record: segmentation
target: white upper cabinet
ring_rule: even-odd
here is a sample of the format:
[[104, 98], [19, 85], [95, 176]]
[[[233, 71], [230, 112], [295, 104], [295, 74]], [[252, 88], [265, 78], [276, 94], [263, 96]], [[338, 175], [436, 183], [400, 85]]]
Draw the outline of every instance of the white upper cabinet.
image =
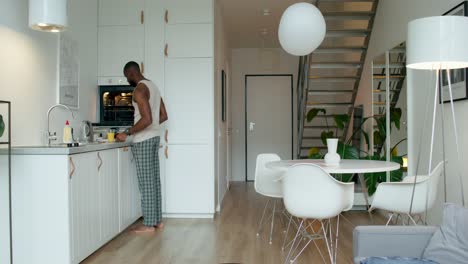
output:
[[214, 48], [213, 47], [213, 24], [182, 24], [180, 25], [168, 25], [166, 28], [166, 42], [165, 53], [168, 58], [180, 58], [213, 57]]
[[213, 100], [213, 59], [170, 59], [166, 60], [166, 93], [165, 97], [167, 110], [169, 117], [166, 126], [168, 133], [169, 144], [207, 144], [211, 141], [213, 136], [213, 109], [214, 105]]
[[168, 0], [167, 7], [166, 20], [168, 24], [179, 24], [202, 23], [213, 23], [213, 0]]
[[144, 72], [144, 45], [145, 41], [144, 36], [144, 26], [120, 26], [118, 27], [100, 27], [98, 33], [98, 76], [102, 77], [105, 76], [123, 76], [123, 66], [129, 61], [135, 61], [141, 65]]
[[142, 24], [145, 16], [141, 13], [144, 9], [144, 0], [99, 0], [99, 26], [108, 26], [131, 25], [137, 25]]

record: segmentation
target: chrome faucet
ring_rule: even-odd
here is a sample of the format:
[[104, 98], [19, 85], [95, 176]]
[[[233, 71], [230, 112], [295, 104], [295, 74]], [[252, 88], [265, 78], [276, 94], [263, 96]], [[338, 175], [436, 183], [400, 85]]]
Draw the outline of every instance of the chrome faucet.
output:
[[51, 141], [57, 140], [56, 132], [53, 132], [53, 134], [50, 130], [50, 115], [51, 111], [57, 107], [62, 107], [68, 110], [71, 114], [73, 119], [75, 118], [74, 115], [73, 111], [67, 106], [62, 104], [56, 104], [49, 108], [47, 112], [47, 128], [48, 144], [50, 147]]

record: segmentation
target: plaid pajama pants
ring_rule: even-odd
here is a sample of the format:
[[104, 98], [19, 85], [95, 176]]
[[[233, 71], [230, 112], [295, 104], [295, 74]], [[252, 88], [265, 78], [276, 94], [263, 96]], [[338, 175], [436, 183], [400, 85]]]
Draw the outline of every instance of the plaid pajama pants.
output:
[[144, 220], [143, 223], [146, 226], [154, 226], [160, 223], [162, 218], [162, 208], [161, 187], [160, 178], [159, 157], [158, 153], [159, 147], [160, 137], [154, 137], [144, 141], [136, 143], [132, 146], [132, 151], [136, 164], [139, 187], [141, 195], [141, 206]]

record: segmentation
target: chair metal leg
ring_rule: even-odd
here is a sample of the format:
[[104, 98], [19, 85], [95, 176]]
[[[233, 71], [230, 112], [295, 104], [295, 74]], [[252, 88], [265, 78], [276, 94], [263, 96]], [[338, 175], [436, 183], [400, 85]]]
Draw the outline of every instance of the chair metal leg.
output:
[[[287, 264], [289, 260], [294, 247], [295, 247], [296, 242], [297, 238], [302, 234], [300, 233], [304, 222], [304, 220], [302, 220], [299, 226], [295, 236], [292, 244], [288, 254], [286, 258], [284, 263]], [[299, 239], [298, 243], [300, 243], [301, 239]]]
[[276, 207], [276, 200], [274, 200], [273, 203], [273, 208], [271, 220], [270, 235], [269, 240], [269, 244], [272, 244], [272, 239], [274, 226], [274, 222]]
[[340, 215], [338, 215], [337, 218], [336, 231], [335, 244], [334, 261], [336, 264], [337, 260], [338, 245], [339, 237], [339, 229], [340, 219]]
[[258, 230], [256, 236], [257, 234], [257, 238], [259, 236], [262, 228], [262, 223], [267, 209], [270, 202], [270, 199], [268, 199], [266, 204], [265, 205], [261, 219], [257, 230]]
[[294, 263], [297, 259], [303, 252], [307, 247], [310, 243], [311, 242], [314, 240], [310, 239], [306, 244], [296, 256], [293, 260], [290, 260], [290, 263]]
[[386, 226], [388, 226], [394, 215], [394, 213], [390, 213], [392, 214], [389, 216], [388, 222], [387, 220]]
[[334, 263], [333, 260], [332, 254], [330, 246], [329, 241], [327, 234], [327, 229], [324, 224], [323, 221], [320, 221], [322, 228], [322, 230], [324, 235], [325, 243], [327, 247], [328, 252], [331, 263]]
[[284, 237], [282, 247], [282, 251], [284, 251], [286, 242], [287, 240], [289, 230], [291, 225], [292, 219], [292, 215], [290, 215], [289, 219], [289, 223], [288, 223], [286, 231]]
[[411, 220], [414, 225], [418, 225], [414, 219], [410, 214], [407, 214], [407, 215], [409, 219], [410, 220]]

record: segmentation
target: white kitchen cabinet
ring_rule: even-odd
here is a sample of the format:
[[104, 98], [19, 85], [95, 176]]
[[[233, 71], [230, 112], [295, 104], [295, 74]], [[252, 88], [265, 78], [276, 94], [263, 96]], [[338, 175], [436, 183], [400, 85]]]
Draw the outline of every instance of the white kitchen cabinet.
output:
[[[15, 264], [45, 263], [56, 264], [77, 264], [86, 258], [127, 227], [141, 215], [135, 171], [132, 167], [131, 155], [120, 156], [118, 152], [124, 152], [124, 149], [113, 149], [94, 151], [71, 155], [57, 154], [32, 154], [39, 148], [32, 148], [32, 153], [12, 156], [12, 170], [13, 232], [15, 236], [13, 243]], [[133, 219], [122, 226], [118, 220], [122, 219], [121, 201], [125, 200], [123, 194], [130, 194], [131, 198], [125, 206], [130, 209], [128, 213]], [[125, 175], [134, 180], [128, 185], [120, 184]], [[44, 152], [50, 151], [49, 147], [45, 148]], [[120, 157], [124, 163], [118, 164]], [[124, 170], [130, 174], [123, 174]]]
[[99, 198], [100, 232], [100, 240], [101, 244], [106, 243], [119, 233], [119, 202], [118, 167], [116, 163], [118, 160], [118, 151], [113, 149], [97, 152], [96, 159], [98, 160]]
[[100, 244], [100, 214], [99, 197], [98, 166], [96, 153], [86, 153], [69, 156], [71, 200], [71, 217], [72, 257], [73, 263], [78, 263], [91, 254]]
[[191, 58], [213, 57], [214, 48], [213, 47], [214, 43], [213, 38], [213, 24], [175, 24], [175, 25], [166, 25], [166, 42], [165, 53], [170, 58]]
[[135, 25], [142, 24], [142, 12], [144, 8], [144, 0], [99, 0], [99, 26], [108, 26], [131, 25]]
[[168, 147], [168, 156], [166, 160], [166, 186], [167, 190], [166, 205], [166, 214], [170, 215], [173, 214], [186, 217], [192, 215], [212, 217], [214, 210], [214, 159], [213, 148], [208, 145], [174, 145], [170, 144]]
[[164, 52], [165, 40], [164, 36], [165, 32], [165, 23], [163, 18], [165, 10], [164, 4], [165, 0], [153, 0], [149, 1], [145, 1], [145, 61], [145, 77], [153, 81], [159, 88], [164, 95]]
[[167, 22], [170, 24], [179, 24], [202, 23], [213, 23], [213, 0], [167, 0]]
[[144, 70], [144, 48], [145, 42], [144, 25], [140, 25], [136, 26], [126, 26], [104, 27], [99, 27], [98, 32], [98, 77], [115, 76], [123, 76], [123, 68], [126, 63], [130, 61], [134, 61], [140, 64], [143, 72]]
[[213, 63], [213, 59], [209, 58], [194, 59], [192, 58], [185, 59], [167, 59], [165, 65], [166, 65], [165, 76], [166, 81], [165, 85], [166, 89], [165, 94], [166, 106], [169, 116], [169, 120], [166, 125], [169, 132], [169, 144], [207, 144], [213, 141], [214, 119], [214, 112]]
[[119, 159], [119, 194], [120, 216], [120, 224], [119, 230], [123, 231], [140, 217], [141, 217], [141, 211], [140, 194], [138, 186], [138, 181], [136, 173], [136, 168], [132, 153], [130, 147], [122, 148], [118, 151]]

